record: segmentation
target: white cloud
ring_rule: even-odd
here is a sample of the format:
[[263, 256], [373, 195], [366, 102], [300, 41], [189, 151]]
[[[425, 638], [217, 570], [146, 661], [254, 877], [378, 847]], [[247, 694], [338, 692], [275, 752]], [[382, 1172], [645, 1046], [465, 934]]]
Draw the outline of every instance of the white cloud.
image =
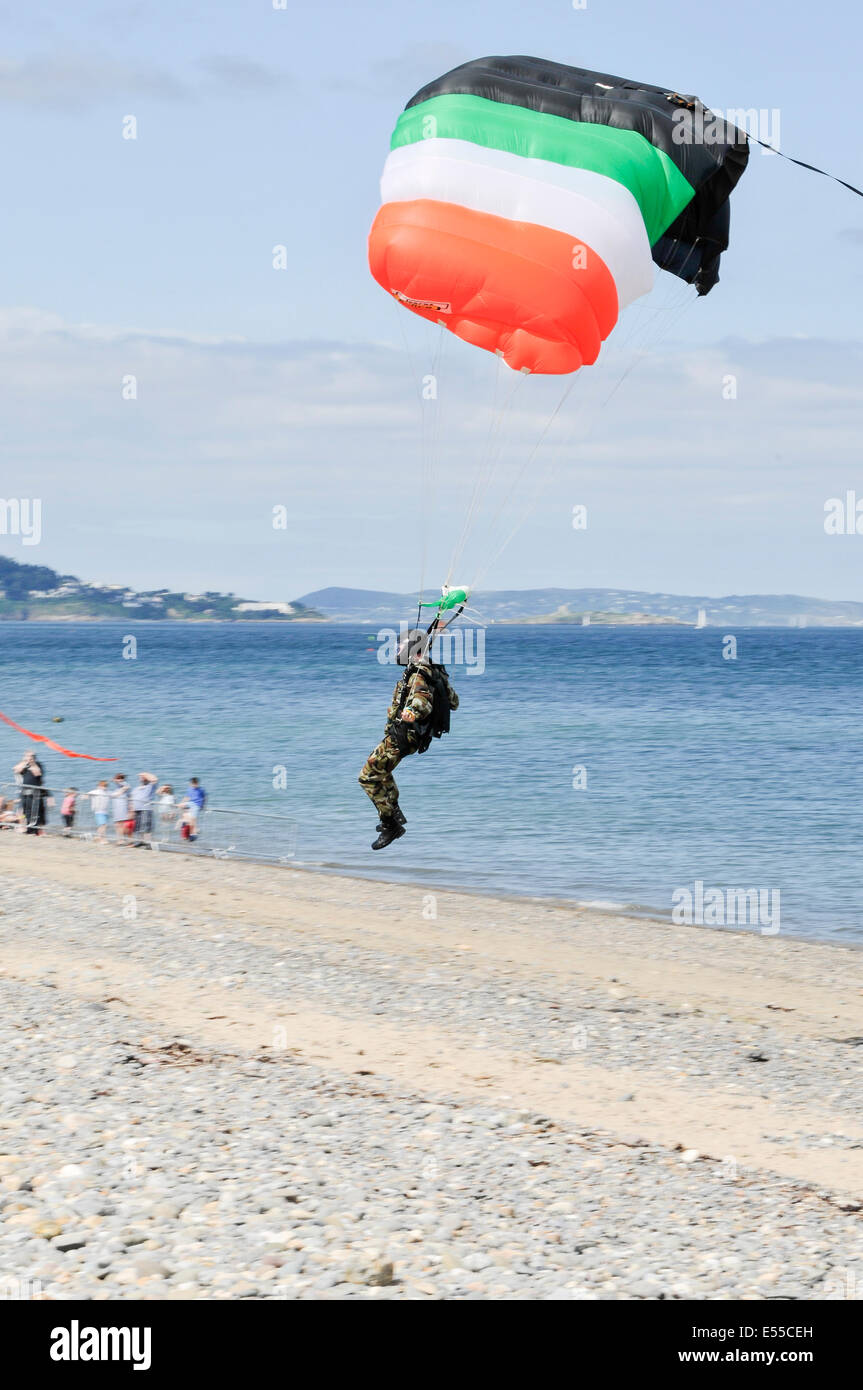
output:
[[[72, 572], [92, 569], [95, 544], [100, 571], [130, 582], [231, 588], [254, 596], [283, 575], [288, 556], [297, 594], [327, 581], [410, 588], [411, 547], [418, 533], [422, 452], [421, 409], [426, 411], [428, 457], [434, 456], [439, 504], [431, 534], [441, 556], [452, 548], [476, 478], [488, 461], [495, 370], [502, 371], [499, 401], [515, 390], [510, 410], [501, 421], [499, 461], [480, 512], [479, 531], [502, 536], [532, 503], [537, 480], [552, 475], [517, 543], [519, 562], [555, 568], [558, 582], [572, 583], [569, 515], [574, 501], [589, 500], [594, 520], [580, 555], [590, 574], [619, 570], [619, 580], [648, 587], [710, 590], [701, 571], [710, 552], [690, 534], [699, 517], [725, 534], [716, 556], [746, 550], [746, 536], [775, 549], [776, 582], [737, 575], [742, 589], [801, 588], [806, 565], [819, 572], [820, 511], [824, 498], [848, 486], [863, 489], [859, 442], [863, 420], [863, 344], [813, 340], [735, 341], [698, 348], [668, 347], [633, 363], [626, 351], [609, 352], [604, 366], [582, 372], [535, 458], [530, 453], [568, 381], [515, 378], [491, 358], [447, 338], [439, 378], [439, 430], [434, 407], [421, 405], [400, 345], [333, 342], [256, 343], [232, 336], [166, 333], [155, 327], [72, 324], [36, 307], [0, 311], [0, 395], [6, 450], [0, 496], [42, 496], [46, 523], [38, 560]], [[408, 325], [417, 376], [433, 370], [420, 324]], [[796, 555], [776, 520], [797, 508], [806, 537]], [[290, 507], [290, 534], [274, 536], [269, 518], [276, 503]], [[737, 377], [737, 400], [722, 399], [727, 374]], [[123, 381], [137, 381], [137, 400], [122, 399]], [[519, 581], [507, 571], [491, 576], [495, 583]], [[508, 502], [509, 484], [524, 473]]]
[[254, 94], [294, 85], [290, 74], [255, 60], [233, 55], [213, 55], [202, 58], [188, 76], [181, 77], [167, 68], [91, 52], [64, 52], [54, 55], [34, 56], [23, 59], [0, 59], [0, 103], [29, 107], [41, 107], [67, 112], [79, 112], [98, 106], [101, 102], [139, 98], [172, 102], [192, 100], [216, 94], [221, 97]]
[[172, 101], [181, 100], [188, 95], [188, 85], [166, 70], [103, 56], [70, 53], [63, 55], [0, 60], [0, 102], [15, 105], [52, 108], [56, 110], [73, 111], [92, 107], [102, 101], [120, 97], [143, 96]]

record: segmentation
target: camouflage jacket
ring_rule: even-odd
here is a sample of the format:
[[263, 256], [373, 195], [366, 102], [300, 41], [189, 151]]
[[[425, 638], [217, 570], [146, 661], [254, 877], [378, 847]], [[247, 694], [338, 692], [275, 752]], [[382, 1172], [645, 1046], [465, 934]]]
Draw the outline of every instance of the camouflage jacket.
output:
[[[433, 687], [430, 681], [430, 668], [424, 664], [409, 668], [396, 685], [388, 712], [388, 723], [395, 721], [401, 704], [404, 685], [407, 681], [407, 692], [402, 711], [411, 713], [415, 718], [404, 722], [420, 724], [429, 719], [433, 709]], [[438, 670], [443, 677], [451, 711], [457, 709], [459, 704], [459, 698], [450, 683], [446, 671], [442, 667]]]

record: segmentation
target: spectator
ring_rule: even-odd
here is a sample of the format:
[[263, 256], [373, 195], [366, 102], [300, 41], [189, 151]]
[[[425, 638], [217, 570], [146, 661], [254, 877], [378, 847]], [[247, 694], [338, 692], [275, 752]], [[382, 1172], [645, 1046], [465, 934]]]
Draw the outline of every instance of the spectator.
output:
[[107, 842], [107, 823], [112, 801], [112, 795], [106, 780], [101, 780], [96, 787], [88, 793], [97, 829], [96, 834], [96, 841], [103, 843]]
[[133, 824], [135, 838], [133, 843], [135, 847], [150, 847], [149, 837], [153, 829], [153, 806], [157, 779], [153, 773], [141, 772], [137, 784], [131, 792], [131, 804], [134, 815]]
[[77, 798], [77, 788], [71, 787], [64, 790], [64, 797], [61, 807], [61, 818], [64, 828], [64, 834], [70, 834], [74, 824], [75, 818]]
[[166, 784], [158, 789], [158, 807], [160, 823], [163, 829], [167, 829], [175, 821], [176, 813], [176, 802], [172, 785]]
[[207, 800], [207, 794], [197, 777], [191, 777], [189, 783], [184, 800], [188, 807], [191, 816], [190, 821], [190, 830], [188, 838], [194, 839], [197, 837], [198, 821], [205, 807]]
[[188, 800], [184, 798], [178, 806], [179, 815], [176, 823], [179, 829], [181, 839], [192, 841], [196, 840], [197, 814], [196, 810]]
[[115, 838], [117, 843], [128, 843], [135, 823], [130, 814], [130, 804], [129, 787], [124, 774], [117, 773], [113, 779], [114, 785], [110, 792], [112, 803]]
[[21, 807], [27, 834], [41, 834], [46, 821], [45, 809], [47, 792], [43, 785], [44, 770], [36, 755], [35, 750], [30, 749], [14, 769], [16, 780], [20, 778], [21, 790]]

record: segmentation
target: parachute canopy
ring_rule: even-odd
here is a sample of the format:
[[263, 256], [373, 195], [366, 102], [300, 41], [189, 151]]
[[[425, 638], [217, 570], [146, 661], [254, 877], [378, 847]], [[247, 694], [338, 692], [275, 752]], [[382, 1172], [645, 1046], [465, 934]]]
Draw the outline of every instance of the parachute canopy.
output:
[[369, 236], [371, 272], [384, 289], [417, 315], [440, 322], [465, 341], [502, 355], [511, 368], [549, 374], [568, 373], [595, 361], [622, 308], [652, 288], [654, 262], [707, 293], [717, 281], [720, 254], [728, 246], [729, 196], [747, 164], [746, 136], [693, 98], [617, 77], [526, 57], [489, 57], [465, 63], [417, 92], [397, 121], [381, 182], [382, 202]]

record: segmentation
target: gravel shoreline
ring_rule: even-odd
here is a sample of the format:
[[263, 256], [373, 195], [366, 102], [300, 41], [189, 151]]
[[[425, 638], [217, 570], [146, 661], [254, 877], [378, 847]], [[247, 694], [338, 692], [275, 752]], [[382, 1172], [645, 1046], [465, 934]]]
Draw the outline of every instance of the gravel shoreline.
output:
[[52, 1299], [321, 1298], [627, 1299], [859, 1297], [863, 1294], [863, 1139], [859, 1118], [859, 954], [832, 947], [677, 929], [538, 904], [440, 894], [431, 907], [422, 891], [217, 861], [194, 861], [8, 836], [0, 841], [0, 1105], [4, 1119], [0, 1153], [0, 1279]]

